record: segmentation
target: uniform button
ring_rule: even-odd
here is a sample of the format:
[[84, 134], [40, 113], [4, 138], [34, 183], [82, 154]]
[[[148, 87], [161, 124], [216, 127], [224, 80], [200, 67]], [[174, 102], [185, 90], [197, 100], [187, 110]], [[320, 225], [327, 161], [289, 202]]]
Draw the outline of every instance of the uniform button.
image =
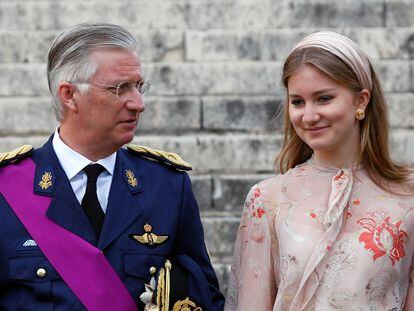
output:
[[150, 267], [149, 271], [151, 275], [155, 274], [157, 270], [156, 267], [152, 266], [153, 267]]
[[45, 277], [47, 273], [45, 269], [43, 268], [39, 268], [36, 273], [39, 278], [43, 278]]

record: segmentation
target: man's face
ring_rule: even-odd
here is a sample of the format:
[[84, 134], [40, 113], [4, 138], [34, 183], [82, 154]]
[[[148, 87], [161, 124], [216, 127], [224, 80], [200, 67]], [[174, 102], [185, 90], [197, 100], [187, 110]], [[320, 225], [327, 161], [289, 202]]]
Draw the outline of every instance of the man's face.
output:
[[86, 131], [90, 141], [95, 141], [105, 145], [110, 150], [115, 150], [130, 142], [133, 138], [140, 114], [144, 111], [145, 107], [141, 94], [134, 87], [125, 100], [118, 98], [116, 92], [116, 86], [125, 81], [136, 82], [142, 80], [141, 67], [140, 60], [137, 53], [117, 48], [106, 48], [93, 51], [90, 57], [98, 64], [98, 69], [96, 73], [89, 82], [89, 89], [86, 93], [82, 94], [78, 92], [77, 98], [79, 113], [78, 115], [79, 129]]

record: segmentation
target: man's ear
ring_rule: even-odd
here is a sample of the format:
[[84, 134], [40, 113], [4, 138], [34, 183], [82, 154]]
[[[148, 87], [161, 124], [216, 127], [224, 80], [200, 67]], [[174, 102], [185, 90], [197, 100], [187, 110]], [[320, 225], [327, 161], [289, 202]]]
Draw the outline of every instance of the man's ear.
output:
[[77, 102], [74, 95], [77, 90], [74, 86], [73, 84], [64, 81], [59, 83], [57, 93], [58, 96], [62, 105], [64, 106], [64, 110], [69, 110], [74, 112], [78, 112], [78, 109]]
[[356, 105], [355, 108], [358, 109], [358, 108], [363, 110], [364, 112], [370, 100], [371, 95], [369, 91], [366, 89], [362, 89], [357, 95]]

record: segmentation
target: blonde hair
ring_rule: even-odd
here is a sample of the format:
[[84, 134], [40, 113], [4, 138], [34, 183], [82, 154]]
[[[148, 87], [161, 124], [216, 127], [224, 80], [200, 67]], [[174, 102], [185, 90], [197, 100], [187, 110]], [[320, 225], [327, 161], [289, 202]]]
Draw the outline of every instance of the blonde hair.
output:
[[[288, 94], [288, 80], [298, 68], [304, 64], [313, 66], [330, 78], [356, 92], [367, 88], [371, 94], [369, 102], [365, 110], [365, 118], [360, 121], [360, 152], [357, 156], [357, 163], [363, 165], [373, 182], [385, 190], [389, 190], [387, 182], [400, 183], [405, 182], [410, 172], [409, 168], [395, 164], [390, 157], [388, 140], [389, 130], [388, 111], [383, 91], [379, 80], [368, 58], [355, 42], [339, 34], [331, 32], [318, 32], [305, 38], [295, 46], [286, 59], [283, 66], [282, 81]], [[299, 164], [306, 162], [312, 155], [313, 151], [296, 133], [289, 119], [287, 95], [284, 110], [284, 142], [281, 150], [275, 161], [275, 166], [283, 173]]]

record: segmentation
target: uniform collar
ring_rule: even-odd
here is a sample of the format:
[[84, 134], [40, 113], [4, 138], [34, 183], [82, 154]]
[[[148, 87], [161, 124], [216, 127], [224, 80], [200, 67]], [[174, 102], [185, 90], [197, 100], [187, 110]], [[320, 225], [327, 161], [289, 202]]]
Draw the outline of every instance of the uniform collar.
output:
[[61, 139], [59, 133], [59, 128], [57, 127], [54, 134], [52, 141], [53, 148], [59, 161], [69, 180], [76, 176], [84, 167], [92, 163], [98, 163], [104, 167], [106, 171], [113, 175], [116, 159], [116, 152], [106, 157], [95, 162], [85, 157], [74, 150], [65, 144]]

